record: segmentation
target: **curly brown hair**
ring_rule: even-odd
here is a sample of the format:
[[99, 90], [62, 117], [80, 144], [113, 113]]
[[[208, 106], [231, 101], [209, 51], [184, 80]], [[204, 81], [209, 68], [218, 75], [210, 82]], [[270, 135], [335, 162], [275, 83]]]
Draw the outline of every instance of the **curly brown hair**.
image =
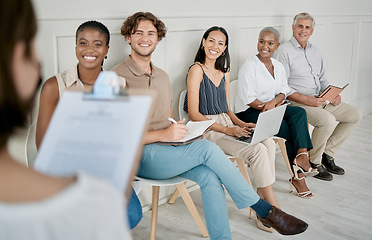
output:
[[138, 12], [128, 17], [124, 22], [121, 28], [121, 33], [124, 37], [128, 37], [136, 31], [138, 27], [139, 22], [143, 20], [148, 20], [152, 22], [154, 26], [157, 30], [158, 38], [159, 42], [163, 37], [165, 37], [167, 30], [165, 24], [159, 19], [156, 16], [149, 12]]

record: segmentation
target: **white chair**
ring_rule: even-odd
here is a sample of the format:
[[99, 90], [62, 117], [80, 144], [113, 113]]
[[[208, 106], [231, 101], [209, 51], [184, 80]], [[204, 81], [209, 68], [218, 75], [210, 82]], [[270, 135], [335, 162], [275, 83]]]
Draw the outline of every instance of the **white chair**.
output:
[[189, 121], [189, 117], [187, 112], [185, 111], [184, 110], [184, 106], [185, 98], [187, 91], [188, 90], [184, 90], [180, 93], [179, 104], [179, 117], [181, 121], [184, 117], [186, 121], [184, 122], [188, 122]]
[[25, 144], [25, 154], [27, 165], [28, 167], [32, 167], [36, 158], [37, 154], [36, 141], [35, 142], [36, 130], [36, 122], [35, 122], [31, 124], [28, 130], [28, 131]]
[[[285, 145], [285, 139], [278, 137], [272, 137], [276, 144], [277, 143], [279, 146], [281, 151], [291, 177], [293, 177], [293, 173], [288, 157]], [[235, 100], [238, 88], [238, 80], [234, 80], [230, 82], [230, 106], [232, 111], [235, 112]]]
[[159, 196], [160, 186], [170, 186], [175, 185], [176, 189], [172, 196], [168, 202], [168, 203], [172, 204], [176, 199], [179, 193], [180, 194], [187, 207], [198, 227], [201, 232], [203, 237], [209, 237], [208, 232], [203, 222], [187, 189], [185, 185], [187, 179], [178, 176], [169, 179], [161, 180], [148, 179], [139, 177], [135, 177], [140, 181], [152, 186], [152, 212], [150, 232], [150, 240], [156, 240], [157, 217], [158, 213]]

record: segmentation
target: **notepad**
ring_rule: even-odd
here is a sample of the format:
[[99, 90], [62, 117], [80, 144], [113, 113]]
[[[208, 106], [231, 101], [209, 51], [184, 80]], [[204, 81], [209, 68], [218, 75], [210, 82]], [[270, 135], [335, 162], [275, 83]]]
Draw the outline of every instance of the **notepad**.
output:
[[349, 83], [342, 88], [336, 86], [330, 85], [317, 97], [325, 99], [329, 103], [333, 101], [349, 84]]
[[196, 140], [202, 138], [203, 136], [208, 130], [215, 121], [216, 120], [207, 120], [205, 121], [190, 121], [185, 125], [187, 126], [189, 131], [187, 133], [183, 138], [177, 141], [167, 142], [158, 142], [159, 144], [176, 145], [182, 145], [191, 143], [191, 142]]

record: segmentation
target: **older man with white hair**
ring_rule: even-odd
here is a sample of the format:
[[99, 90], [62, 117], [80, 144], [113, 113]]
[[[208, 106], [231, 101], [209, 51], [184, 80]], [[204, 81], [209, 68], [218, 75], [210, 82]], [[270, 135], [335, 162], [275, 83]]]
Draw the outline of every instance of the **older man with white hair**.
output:
[[317, 168], [319, 172], [315, 177], [319, 179], [331, 181], [333, 177], [330, 173], [341, 175], [345, 173], [344, 169], [336, 165], [334, 159], [335, 152], [349, 136], [354, 128], [359, 124], [362, 118], [362, 112], [355, 107], [341, 101], [341, 96], [339, 95], [330, 102], [317, 96], [328, 87], [329, 83], [325, 76], [324, 64], [319, 49], [308, 41], [314, 30], [315, 20], [309, 13], [299, 13], [294, 17], [292, 26], [293, 34], [290, 40], [279, 47], [275, 58], [280, 61], [284, 66], [287, 72], [288, 84], [291, 89], [287, 99], [291, 100], [291, 105], [303, 107], [307, 113], [309, 123], [315, 127], [312, 133], [313, 148], [310, 152], [310, 162], [312, 166]]

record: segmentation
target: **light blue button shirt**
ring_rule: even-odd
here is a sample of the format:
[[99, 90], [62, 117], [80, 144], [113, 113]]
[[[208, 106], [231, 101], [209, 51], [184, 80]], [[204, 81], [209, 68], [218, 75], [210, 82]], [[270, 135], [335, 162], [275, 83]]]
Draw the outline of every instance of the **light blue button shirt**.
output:
[[295, 92], [310, 96], [316, 96], [330, 84], [325, 77], [325, 73], [324, 64], [319, 49], [308, 41], [305, 49], [304, 50], [292, 35], [291, 40], [281, 45], [280, 45], [274, 57], [283, 64], [287, 74], [288, 84], [291, 89], [289, 95]]

